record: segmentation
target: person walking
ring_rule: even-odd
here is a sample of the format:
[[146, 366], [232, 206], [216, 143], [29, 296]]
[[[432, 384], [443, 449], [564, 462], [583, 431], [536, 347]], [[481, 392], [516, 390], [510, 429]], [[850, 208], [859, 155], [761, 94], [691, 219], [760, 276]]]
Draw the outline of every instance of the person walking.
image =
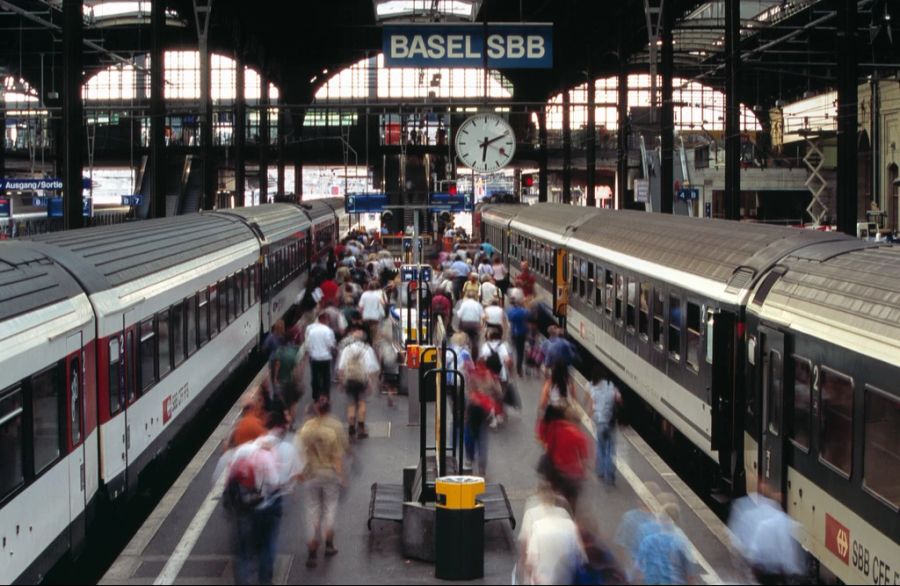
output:
[[320, 395], [313, 404], [313, 416], [305, 423], [296, 437], [296, 444], [305, 456], [306, 462], [301, 478], [305, 489], [305, 517], [307, 525], [307, 541], [308, 555], [306, 565], [310, 569], [317, 566], [319, 546], [323, 540], [325, 544], [324, 556], [331, 557], [338, 553], [334, 540], [334, 528], [341, 487], [345, 482], [343, 458], [349, 448], [349, 441], [340, 422], [331, 415], [331, 404], [327, 395]]
[[484, 316], [484, 309], [477, 299], [477, 294], [473, 294], [461, 302], [458, 307], [456, 313], [459, 323], [459, 329], [468, 335], [470, 340], [470, 348], [475, 349], [479, 348], [479, 340], [482, 323]]
[[366, 395], [369, 391], [378, 377], [380, 369], [379, 362], [373, 349], [365, 340], [365, 334], [358, 331], [352, 335], [353, 341], [342, 350], [338, 362], [339, 379], [343, 385], [348, 396], [347, 415], [348, 430], [350, 438], [356, 437], [362, 439], [368, 437], [368, 432], [365, 425], [366, 411]]
[[528, 321], [530, 312], [523, 307], [520, 299], [511, 297], [512, 303], [506, 312], [507, 323], [509, 324], [510, 335], [516, 355], [516, 370], [519, 377], [523, 377], [523, 367], [526, 351], [526, 341], [528, 337]]
[[540, 471], [551, 484], [569, 503], [572, 511], [576, 511], [577, 501], [587, 475], [589, 452], [589, 442], [585, 433], [580, 426], [568, 419], [566, 407], [551, 404], [547, 406], [539, 433], [539, 438], [544, 446], [545, 452]]
[[508, 272], [506, 267], [499, 255], [494, 255], [492, 265], [494, 279], [496, 284], [504, 296], [506, 295], [510, 285]]
[[312, 395], [314, 401], [320, 397], [330, 395], [331, 372], [331, 365], [336, 346], [336, 338], [334, 332], [329, 325], [329, 318], [327, 314], [320, 313], [315, 324], [310, 325], [305, 335], [305, 353], [310, 359]]
[[487, 307], [491, 305], [495, 302], [499, 307], [501, 300], [501, 296], [500, 291], [494, 281], [493, 277], [489, 275], [482, 275], [481, 279], [481, 283], [479, 291], [479, 297], [482, 304]]
[[616, 468], [615, 463], [615, 419], [617, 407], [623, 402], [620, 392], [607, 375], [598, 367], [595, 371], [587, 391], [591, 401], [589, 407], [596, 430], [597, 442], [596, 465], [596, 471], [599, 478], [611, 486], [615, 485]]
[[474, 271], [469, 273], [468, 277], [462, 288], [462, 297], [466, 298], [473, 294], [477, 299], [480, 292], [480, 284], [478, 280], [478, 275]]
[[378, 327], [385, 316], [385, 297], [379, 286], [378, 281], [370, 281], [368, 288], [360, 297], [358, 308], [369, 331], [370, 340], [375, 341], [378, 334]]

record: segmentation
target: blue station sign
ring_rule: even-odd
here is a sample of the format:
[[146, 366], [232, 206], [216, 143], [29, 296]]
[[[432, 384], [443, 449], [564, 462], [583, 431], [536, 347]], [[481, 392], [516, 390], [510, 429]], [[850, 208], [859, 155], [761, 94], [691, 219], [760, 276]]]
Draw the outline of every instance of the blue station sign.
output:
[[[62, 197], [52, 197], [45, 200], [48, 218], [64, 218], [64, 201]], [[83, 217], [93, 217], [93, 213], [94, 211], [92, 198], [85, 197], [82, 201], [82, 213]]]
[[[5, 191], [60, 191], [64, 189], [64, 183], [62, 179], [58, 178], [0, 178], [0, 192]], [[83, 177], [82, 184], [83, 189], [90, 189], [92, 184], [89, 178]]]
[[379, 213], [383, 211], [388, 202], [388, 197], [384, 194], [349, 194], [345, 200], [345, 212], [349, 214], [368, 213]]
[[11, 215], [11, 200], [7, 197], [0, 196], [0, 218], [9, 218]]
[[387, 25], [383, 27], [383, 50], [386, 67], [444, 67], [448, 68], [483, 67], [486, 59], [488, 68], [509, 69], [549, 69], [553, 67], [553, 25], [548, 23], [532, 24], [490, 24], [484, 25], [456, 24], [439, 24]]

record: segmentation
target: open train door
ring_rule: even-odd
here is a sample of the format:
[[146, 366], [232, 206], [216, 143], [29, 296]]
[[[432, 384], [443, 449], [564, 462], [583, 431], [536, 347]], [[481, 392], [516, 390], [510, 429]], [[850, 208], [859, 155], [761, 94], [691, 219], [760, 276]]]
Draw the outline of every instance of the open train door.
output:
[[760, 379], [760, 395], [762, 402], [762, 411], [760, 437], [760, 491], [771, 498], [779, 500], [784, 504], [786, 474], [784, 458], [785, 442], [784, 434], [785, 376], [785, 334], [761, 325], [760, 330], [762, 373]]
[[554, 292], [553, 290], [554, 313], [561, 321], [566, 319], [569, 295], [568, 268], [568, 252], [564, 249], [555, 249], [554, 279]]

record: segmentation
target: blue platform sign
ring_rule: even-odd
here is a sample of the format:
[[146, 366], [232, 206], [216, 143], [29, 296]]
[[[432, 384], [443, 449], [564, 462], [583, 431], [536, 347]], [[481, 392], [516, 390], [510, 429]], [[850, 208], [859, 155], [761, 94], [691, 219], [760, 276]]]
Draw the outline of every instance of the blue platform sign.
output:
[[48, 218], [63, 218], [64, 214], [63, 203], [63, 198], [59, 197], [47, 198], [47, 212]]
[[121, 206], [130, 206], [134, 207], [142, 205], [143, 196], [139, 194], [135, 195], [125, 195], [121, 196]]
[[0, 218], [9, 218], [11, 215], [11, 203], [9, 198], [5, 197], [0, 197]]
[[393, 67], [461, 68], [468, 67], [484, 67], [486, 58], [488, 68], [511, 69], [553, 69], [553, 25], [549, 23], [519, 24], [503, 24], [491, 23], [486, 25], [460, 24], [431, 24], [387, 25], [383, 27], [383, 51], [386, 66]]
[[470, 212], [474, 211], [474, 197], [470, 194], [434, 193], [430, 195], [429, 208], [432, 213], [449, 212], [453, 213]]
[[[62, 179], [58, 178], [0, 178], [0, 191], [60, 191], [64, 189], [64, 183]], [[82, 189], [90, 189], [92, 184], [90, 178], [82, 177]]]
[[388, 202], [388, 197], [384, 194], [349, 194], [345, 200], [345, 212], [349, 214], [358, 213], [379, 213], [383, 211]]
[[699, 188], [683, 188], [678, 191], [678, 199], [685, 201], [694, 201], [699, 199], [700, 193]]

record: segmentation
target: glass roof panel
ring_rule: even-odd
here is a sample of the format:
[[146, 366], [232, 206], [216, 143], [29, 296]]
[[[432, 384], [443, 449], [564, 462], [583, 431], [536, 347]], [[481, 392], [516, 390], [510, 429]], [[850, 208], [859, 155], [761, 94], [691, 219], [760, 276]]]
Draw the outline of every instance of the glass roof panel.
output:
[[427, 18], [431, 20], [449, 18], [456, 19], [475, 20], [482, 0], [374, 0], [376, 20]]

